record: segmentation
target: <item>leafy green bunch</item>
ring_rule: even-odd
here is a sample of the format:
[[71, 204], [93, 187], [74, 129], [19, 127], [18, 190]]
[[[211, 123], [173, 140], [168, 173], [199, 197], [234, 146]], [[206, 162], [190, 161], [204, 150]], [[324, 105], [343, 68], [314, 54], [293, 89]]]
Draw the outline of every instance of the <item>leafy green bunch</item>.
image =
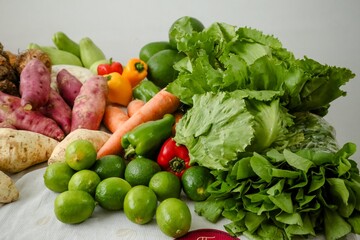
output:
[[206, 190], [211, 194], [208, 199], [195, 205], [196, 213], [215, 223], [221, 216], [229, 219], [230, 223], [225, 226], [226, 230], [233, 235], [243, 234], [252, 239], [290, 239], [296, 236], [314, 236], [324, 231], [326, 239], [338, 239], [352, 232], [360, 234], [360, 177], [356, 162], [350, 159], [356, 149], [355, 143], [347, 143], [341, 149], [336, 141], [335, 130], [322, 118], [326, 115], [332, 101], [347, 94], [340, 88], [355, 76], [349, 69], [325, 65], [306, 57], [298, 59], [289, 51], [284, 48], [279, 40], [254, 29], [243, 27], [239, 28], [223, 23], [214, 23], [200, 32], [194, 31], [185, 23], [177, 23], [187, 25], [177, 27], [176, 45], [178, 50], [187, 55], [173, 66], [179, 73], [178, 78], [167, 86], [167, 90], [177, 96], [189, 109], [177, 125], [175, 139], [177, 143], [185, 145], [189, 151], [191, 162], [211, 169], [216, 181]]

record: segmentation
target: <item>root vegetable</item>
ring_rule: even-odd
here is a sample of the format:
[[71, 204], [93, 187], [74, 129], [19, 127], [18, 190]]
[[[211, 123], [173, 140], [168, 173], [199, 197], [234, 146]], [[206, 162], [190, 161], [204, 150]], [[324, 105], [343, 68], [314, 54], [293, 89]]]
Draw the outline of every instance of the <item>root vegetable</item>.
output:
[[9, 203], [15, 201], [19, 198], [19, 192], [15, 184], [11, 178], [7, 175], [1, 171], [0, 172], [0, 203]]
[[50, 156], [55, 147], [59, 143], [55, 139], [48, 137], [44, 135], [33, 132], [21, 130], [16, 130], [8, 128], [0, 128], [0, 170], [5, 172], [14, 173], [19, 172], [29, 167], [39, 163], [46, 162]]
[[72, 111], [72, 116], [71, 131], [80, 128], [95, 130], [99, 130], [104, 113], [106, 105], [106, 99], [108, 90], [107, 85], [107, 81], [105, 77], [99, 76], [92, 76], [85, 82], [81, 88], [78, 96], [76, 97]]
[[40, 108], [40, 111], [43, 115], [52, 119], [59, 125], [66, 135], [71, 132], [71, 121], [72, 111], [70, 107], [60, 95], [56, 90], [51, 89], [50, 92], [49, 99], [46, 105], [45, 106]]
[[29, 109], [36, 109], [46, 104], [49, 98], [50, 91], [51, 87], [50, 88], [51, 80], [51, 74], [46, 67], [40, 60], [35, 58], [28, 62], [22, 71], [20, 75], [20, 84], [19, 89], [21, 97], [21, 105]]
[[82, 86], [82, 82], [73, 75], [67, 70], [63, 69], [58, 72], [58, 73], [56, 77], [57, 82], [57, 86], [60, 94], [62, 97], [70, 107], [73, 107], [75, 99], [78, 95]]
[[16, 68], [17, 54], [14, 53], [8, 50], [5, 51], [5, 52], [7, 55], [8, 56], [10, 65], [15, 69]]
[[7, 128], [16, 129], [13, 125], [6, 121], [2, 122], [0, 122], [0, 128]]
[[65, 151], [67, 146], [73, 141], [79, 139], [83, 139], [92, 142], [96, 150], [100, 149], [101, 146], [109, 139], [110, 135], [109, 133], [103, 131], [97, 130], [80, 129], [76, 129], [68, 135], [55, 147], [48, 160], [48, 164], [51, 164], [57, 162], [64, 162], [65, 160]]
[[128, 117], [127, 113], [120, 107], [115, 105], [107, 105], [105, 109], [105, 112], [103, 118], [103, 123], [104, 125], [111, 133], [115, 132], [118, 127], [130, 118]]
[[5, 51], [4, 52], [3, 47], [0, 42], [0, 91], [1, 91], [5, 93], [17, 96], [19, 96], [19, 89], [18, 91], [19, 80], [17, 74], [10, 61], [9, 53]]
[[16, 63], [15, 64], [17, 73], [20, 75], [20, 74], [29, 61], [30, 61], [36, 58], [43, 62], [47, 69], [51, 72], [51, 69], [52, 65], [51, 60], [47, 54], [41, 50], [37, 49], [29, 49], [17, 55]]
[[[7, 79], [5, 79], [0, 81], [0, 90], [1, 92], [9, 94], [15, 96], [20, 96], [19, 91], [15, 83]], [[0, 70], [1, 72], [2, 70], [0, 68]], [[1, 65], [0, 67], [1, 68]]]
[[0, 122], [5, 122], [13, 126], [17, 129], [22, 130], [26, 130], [42, 134], [49, 137], [53, 138], [57, 140], [62, 140], [64, 137], [64, 133], [54, 120], [46, 117], [38, 111], [26, 110], [21, 106], [21, 100], [19, 97], [13, 96], [0, 92]]
[[127, 108], [127, 112], [129, 117], [130, 117], [136, 113], [143, 105], [144, 107], [145, 102], [139, 99], [134, 99], [128, 104]]

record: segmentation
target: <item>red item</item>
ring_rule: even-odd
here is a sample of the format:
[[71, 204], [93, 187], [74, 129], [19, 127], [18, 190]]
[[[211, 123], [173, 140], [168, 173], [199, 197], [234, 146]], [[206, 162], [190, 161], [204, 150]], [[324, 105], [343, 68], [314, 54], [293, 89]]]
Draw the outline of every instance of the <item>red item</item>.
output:
[[123, 67], [121, 63], [120, 62], [112, 61], [112, 58], [110, 58], [110, 62], [109, 63], [101, 64], [98, 65], [97, 70], [98, 75], [104, 75], [109, 74], [114, 72], [118, 72], [118, 73], [122, 74], [123, 70]]
[[158, 164], [160, 165], [162, 169], [173, 173], [174, 174], [178, 177], [181, 178], [181, 177], [186, 169], [190, 167], [190, 159], [188, 149], [183, 145], [178, 145], [173, 138], [170, 138], [165, 141], [160, 150], [157, 160]]
[[240, 238], [231, 236], [231, 235], [224, 231], [216, 229], [199, 229], [188, 232], [186, 235], [175, 239], [176, 240], [194, 240], [201, 239], [206, 240], [204, 239], [219, 240], [240, 240]]

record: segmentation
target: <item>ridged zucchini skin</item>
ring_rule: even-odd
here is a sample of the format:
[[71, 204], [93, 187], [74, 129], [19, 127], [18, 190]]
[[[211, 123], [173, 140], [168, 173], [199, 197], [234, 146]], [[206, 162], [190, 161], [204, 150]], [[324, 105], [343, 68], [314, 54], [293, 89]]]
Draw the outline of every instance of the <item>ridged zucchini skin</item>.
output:
[[85, 37], [80, 40], [79, 44], [80, 50], [80, 57], [83, 64], [85, 68], [90, 68], [92, 64], [100, 60], [106, 59], [105, 55], [101, 49], [88, 37]]
[[78, 43], [74, 41], [70, 38], [64, 32], [58, 31], [60, 32], [57, 32], [53, 35], [52, 40], [54, 44], [58, 49], [69, 52], [80, 58], [80, 48]]

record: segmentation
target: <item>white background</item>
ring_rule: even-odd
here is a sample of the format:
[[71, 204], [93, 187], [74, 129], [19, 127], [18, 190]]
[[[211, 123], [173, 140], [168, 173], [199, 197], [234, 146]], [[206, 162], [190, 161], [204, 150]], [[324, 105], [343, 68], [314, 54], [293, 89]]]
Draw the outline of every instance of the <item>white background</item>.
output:
[[104, 51], [106, 55], [120, 61], [125, 64], [127, 60], [138, 55], [140, 48], [148, 42], [167, 40], [168, 29], [174, 20], [182, 16], [187, 15], [198, 18], [207, 26], [214, 22], [224, 22], [238, 26], [247, 26], [259, 29], [267, 34], [271, 34], [280, 39], [284, 47], [293, 52], [298, 57], [308, 56], [322, 63], [351, 69], [357, 76], [342, 88], [347, 92], [347, 96], [334, 101], [326, 118], [336, 128], [338, 141], [341, 145], [349, 141], [356, 143], [359, 149], [353, 158], [360, 163], [360, 136], [359, 132], [360, 116], [359, 110], [360, 98], [360, 1], [356, 0], [343, 1], [335, 0], [304, 0], [300, 1], [280, 0], [183, 0], [179, 1], [171, 0], [138, 0], [134, 1], [112, 0], [102, 1], [86, 0], [64, 0], [60, 1], [46, 0], [0, 0], [0, 42], [10, 51], [16, 52], [24, 50], [30, 42], [46, 45], [52, 45], [51, 36], [58, 31], [63, 31], [73, 39], [78, 41], [83, 37], [88, 36]]

